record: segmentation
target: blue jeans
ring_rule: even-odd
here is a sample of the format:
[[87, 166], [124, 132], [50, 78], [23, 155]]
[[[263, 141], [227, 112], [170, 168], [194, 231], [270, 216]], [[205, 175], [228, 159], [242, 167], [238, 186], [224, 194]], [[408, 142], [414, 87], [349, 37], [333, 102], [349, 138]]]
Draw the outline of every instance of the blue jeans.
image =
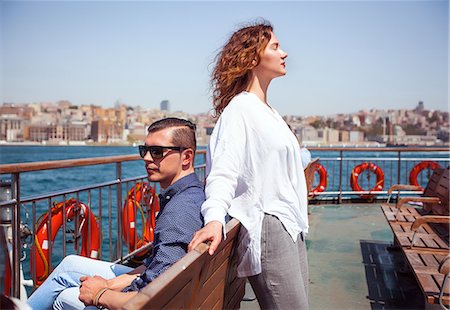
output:
[[[132, 268], [125, 266], [108, 262], [96, 260], [76, 255], [69, 255], [63, 259], [39, 288], [32, 294], [28, 300], [28, 304], [34, 309], [85, 309], [85, 305], [78, 299], [79, 294], [80, 276], [92, 276], [97, 275], [107, 279], [110, 279], [133, 270]], [[95, 307], [91, 306], [86, 309], [98, 309]]]

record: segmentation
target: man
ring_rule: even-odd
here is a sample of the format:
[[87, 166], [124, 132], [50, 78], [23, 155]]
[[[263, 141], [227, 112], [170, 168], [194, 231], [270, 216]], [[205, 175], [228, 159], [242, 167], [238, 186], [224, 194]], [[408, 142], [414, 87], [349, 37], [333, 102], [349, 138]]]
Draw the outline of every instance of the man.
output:
[[301, 155], [302, 165], [304, 169], [305, 169], [308, 164], [311, 160], [311, 154], [309, 150], [305, 147], [301, 147]]
[[166, 118], [153, 123], [148, 129], [148, 133], [144, 145], [139, 146], [139, 152], [145, 163], [149, 181], [160, 183], [162, 191], [160, 195], [160, 211], [157, 217], [155, 231], [155, 239], [151, 256], [145, 260], [144, 264], [134, 270], [126, 266], [91, 259], [74, 255], [66, 257], [43, 284], [30, 296], [28, 303], [35, 309], [82, 309], [86, 306], [105, 307], [109, 309], [119, 308], [139, 291], [180, 258], [186, 254], [188, 245], [194, 233], [203, 226], [203, 220], [200, 208], [205, 198], [202, 184], [197, 178], [194, 171], [194, 159], [196, 147], [195, 125], [188, 121], [176, 118]]

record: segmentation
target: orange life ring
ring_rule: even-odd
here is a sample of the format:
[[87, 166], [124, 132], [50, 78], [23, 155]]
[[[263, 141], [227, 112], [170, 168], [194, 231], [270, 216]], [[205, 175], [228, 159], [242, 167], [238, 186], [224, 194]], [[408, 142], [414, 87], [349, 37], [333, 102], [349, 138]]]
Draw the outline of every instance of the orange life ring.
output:
[[[159, 212], [159, 201], [155, 189], [150, 186], [145, 182], [139, 182], [129, 190], [126, 201], [123, 207], [122, 226], [123, 238], [129, 250], [132, 251], [154, 240], [154, 230], [156, 219], [156, 212]], [[136, 217], [135, 210], [139, 210], [142, 220], [144, 224], [142, 228], [142, 237], [139, 236], [136, 229]], [[140, 202], [143, 202], [147, 207], [148, 214], [145, 220], [144, 211]], [[146, 255], [147, 251], [137, 253], [136, 257], [139, 258]]]
[[409, 177], [409, 181], [411, 185], [419, 186], [418, 180], [418, 176], [423, 170], [428, 169], [434, 170], [440, 166], [439, 164], [433, 161], [422, 161], [413, 167], [410, 173]]
[[[77, 215], [80, 221], [80, 227], [82, 239], [81, 255], [87, 257], [97, 259], [100, 246], [100, 234], [97, 222], [94, 214], [90, 211], [89, 207], [73, 198], [55, 204], [51, 210], [51, 237], [53, 242], [63, 222], [63, 207], [65, 202], [66, 220], [72, 219]], [[36, 266], [36, 278], [38, 287], [49, 275], [48, 252], [50, 244], [48, 240], [48, 213], [44, 213], [41, 218], [37, 226], [35, 238], [36, 253], [35, 257], [31, 256], [31, 265], [32, 267], [34, 258]], [[89, 230], [91, 235], [90, 240], [90, 248], [88, 244]]]
[[[373, 163], [369, 162], [365, 162], [354, 167], [351, 173], [350, 179], [350, 183], [351, 187], [354, 191], [364, 191], [359, 184], [358, 179], [361, 173], [366, 170], [373, 171], [376, 175], [377, 178], [375, 186], [368, 191], [381, 191], [384, 186], [384, 174], [381, 168], [377, 165]], [[361, 198], [367, 199], [373, 197], [373, 194], [361, 194]]]
[[323, 165], [319, 164], [321, 163], [316, 163], [315, 166], [315, 172], [318, 172], [320, 178], [319, 183], [312, 191], [313, 195], [317, 195], [317, 193], [322, 192], [326, 189], [327, 185], [327, 172]]

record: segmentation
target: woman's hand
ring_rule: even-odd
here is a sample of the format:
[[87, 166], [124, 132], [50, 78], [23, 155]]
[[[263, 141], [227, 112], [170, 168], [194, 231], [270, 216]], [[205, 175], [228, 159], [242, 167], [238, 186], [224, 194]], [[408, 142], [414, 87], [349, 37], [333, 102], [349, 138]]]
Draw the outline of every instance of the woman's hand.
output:
[[211, 241], [211, 243], [208, 251], [210, 255], [213, 255], [218, 246], [222, 239], [222, 231], [223, 227], [221, 222], [217, 221], [212, 221], [207, 224], [201, 229], [194, 234], [193, 238], [188, 247], [188, 251], [194, 250], [197, 246], [203, 242], [207, 241]]

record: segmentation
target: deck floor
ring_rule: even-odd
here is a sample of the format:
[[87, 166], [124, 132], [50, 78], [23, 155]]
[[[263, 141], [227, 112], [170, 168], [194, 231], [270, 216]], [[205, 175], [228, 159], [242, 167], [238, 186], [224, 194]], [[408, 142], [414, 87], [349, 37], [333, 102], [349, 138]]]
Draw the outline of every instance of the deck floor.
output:
[[[310, 207], [310, 231], [307, 239], [308, 257], [310, 272], [309, 299], [310, 309], [424, 309], [424, 298], [412, 274], [404, 270], [403, 258], [401, 251], [388, 249], [393, 237], [390, 229], [380, 209], [379, 204], [356, 205], [322, 205]], [[244, 301], [240, 303], [242, 309], [260, 309], [256, 301]]]

